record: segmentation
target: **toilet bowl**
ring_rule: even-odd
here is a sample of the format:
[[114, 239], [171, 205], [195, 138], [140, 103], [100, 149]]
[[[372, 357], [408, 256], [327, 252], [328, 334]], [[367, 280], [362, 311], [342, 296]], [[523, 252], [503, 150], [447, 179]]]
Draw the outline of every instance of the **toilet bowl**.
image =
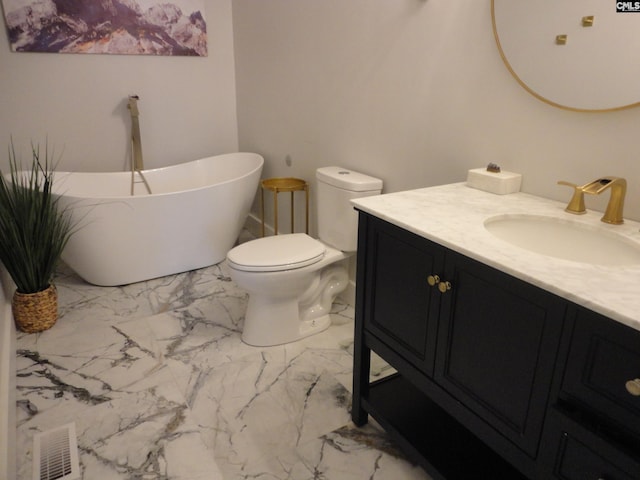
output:
[[249, 293], [249, 297], [242, 336], [243, 342], [255, 346], [270, 346], [292, 342], [320, 332], [329, 327], [331, 322], [329, 313], [336, 296], [346, 289], [349, 283], [348, 260], [354, 253], [357, 235], [357, 215], [350, 203], [350, 199], [381, 193], [382, 185], [381, 180], [338, 167], [324, 167], [317, 170], [318, 188], [318, 210], [319, 240], [302, 233], [284, 234], [256, 239], [237, 246], [228, 252], [227, 259], [232, 279]]
[[305, 234], [291, 234], [267, 237], [243, 244], [230, 251], [227, 258], [233, 280], [250, 294], [242, 336], [243, 342], [255, 346], [266, 346], [288, 343], [322, 331], [331, 325], [329, 314], [334, 298], [348, 286], [348, 273], [343, 261], [350, 256], [334, 248], [327, 246]]

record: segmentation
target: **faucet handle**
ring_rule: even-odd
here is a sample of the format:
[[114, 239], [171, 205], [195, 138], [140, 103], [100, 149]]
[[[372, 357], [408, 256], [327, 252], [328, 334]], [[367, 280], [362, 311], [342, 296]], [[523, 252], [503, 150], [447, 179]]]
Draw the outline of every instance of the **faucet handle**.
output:
[[584, 199], [584, 192], [583, 187], [566, 181], [558, 181], [557, 184], [560, 185], [572, 187], [574, 189], [572, 197], [567, 206], [564, 211], [574, 214], [586, 214], [586, 209]]

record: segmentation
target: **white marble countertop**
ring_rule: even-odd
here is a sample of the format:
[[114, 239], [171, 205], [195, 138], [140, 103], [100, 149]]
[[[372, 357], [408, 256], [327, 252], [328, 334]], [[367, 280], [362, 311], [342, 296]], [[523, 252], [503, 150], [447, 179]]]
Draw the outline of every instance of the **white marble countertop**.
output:
[[609, 266], [575, 262], [531, 252], [499, 239], [485, 229], [484, 222], [492, 216], [508, 214], [522, 214], [548, 216], [611, 231], [640, 243], [640, 223], [628, 220], [622, 225], [611, 225], [601, 222], [602, 212], [589, 211], [584, 215], [572, 215], [563, 211], [567, 204], [523, 193], [498, 195], [471, 188], [465, 182], [351, 200], [355, 207], [467, 256], [477, 260], [640, 331], [640, 264], [625, 266]]

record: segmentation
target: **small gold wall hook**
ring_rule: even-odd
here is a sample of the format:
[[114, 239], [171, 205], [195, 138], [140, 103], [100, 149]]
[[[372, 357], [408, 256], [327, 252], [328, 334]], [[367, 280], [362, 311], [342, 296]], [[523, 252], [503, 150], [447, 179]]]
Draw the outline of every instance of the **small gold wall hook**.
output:
[[594, 16], [592, 15], [588, 16], [586, 16], [582, 17], [582, 26], [585, 27], [589, 27], [593, 26], [594, 20]]
[[567, 35], [565, 34], [559, 34], [561, 35], [556, 35], [555, 42], [558, 45], [565, 45], [567, 41]]

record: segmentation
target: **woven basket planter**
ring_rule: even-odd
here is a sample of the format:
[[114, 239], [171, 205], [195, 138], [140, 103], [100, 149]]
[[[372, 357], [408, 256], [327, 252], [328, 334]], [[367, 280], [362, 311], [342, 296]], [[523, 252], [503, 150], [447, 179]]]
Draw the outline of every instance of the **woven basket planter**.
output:
[[24, 332], [31, 333], [41, 332], [50, 328], [54, 325], [58, 317], [58, 301], [57, 291], [54, 285], [50, 285], [47, 289], [39, 292], [26, 294], [16, 291], [13, 296], [12, 301], [12, 310], [15, 322], [18, 329]]

